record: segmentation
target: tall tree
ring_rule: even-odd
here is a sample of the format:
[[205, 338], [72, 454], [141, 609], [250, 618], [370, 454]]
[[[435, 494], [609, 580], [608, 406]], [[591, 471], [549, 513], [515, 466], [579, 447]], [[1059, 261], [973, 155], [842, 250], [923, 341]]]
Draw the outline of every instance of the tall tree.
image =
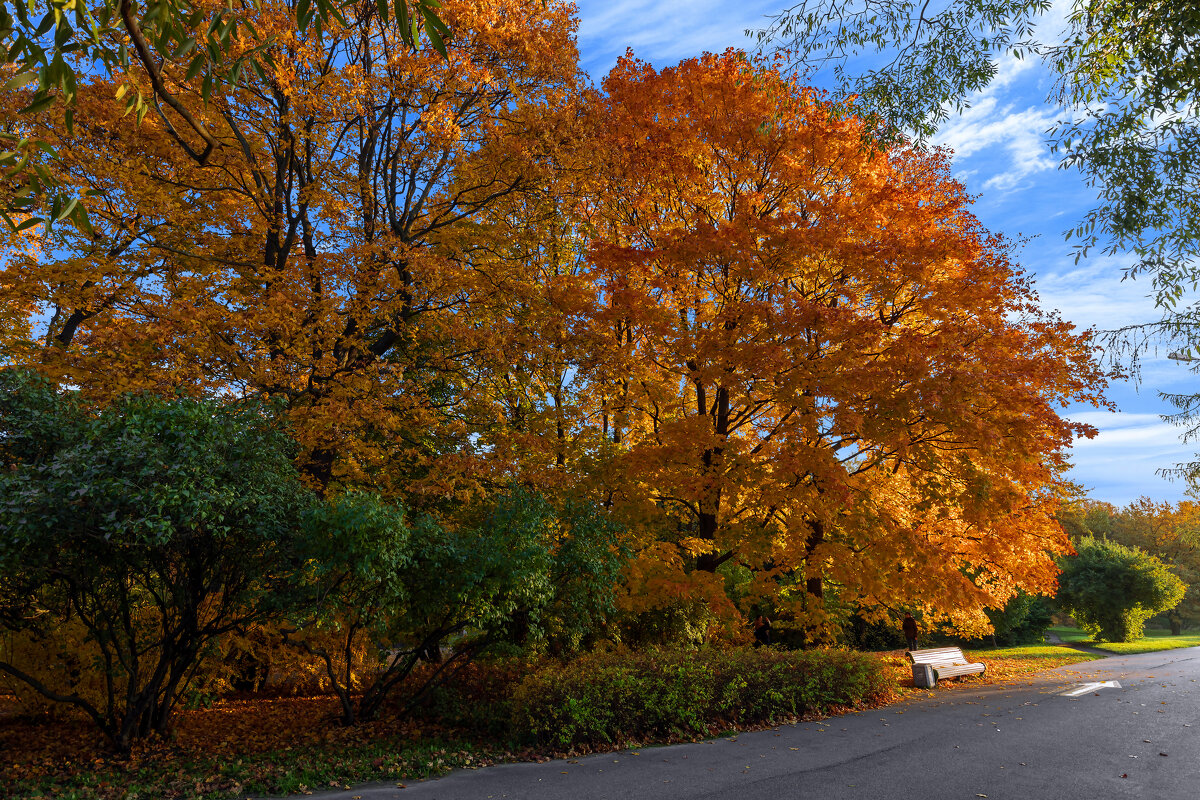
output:
[[1169, 571], [1160, 560], [1142, 550], [1109, 540], [1086, 537], [1076, 543], [1077, 553], [1064, 559], [1057, 597], [1059, 604], [1066, 609], [1099, 641], [1133, 642], [1143, 637], [1145, 621], [1153, 615], [1173, 608], [1183, 597], [1185, 590], [1183, 582]]
[[1153, 501], [1148, 498], [1141, 498], [1125, 507], [1118, 509], [1107, 503], [1090, 502], [1076, 503], [1064, 508], [1060, 518], [1074, 542], [1089, 536], [1111, 540], [1126, 546], [1142, 550], [1160, 560], [1187, 587], [1183, 599], [1166, 613], [1167, 622], [1175, 635], [1182, 633], [1183, 627], [1200, 622], [1200, 508], [1195, 501], [1184, 501], [1177, 504]]
[[591, 258], [598, 295], [590, 334], [597, 352], [589, 369], [599, 420], [612, 443], [621, 448], [619, 495], [663, 524], [681, 571], [700, 581], [726, 563], [738, 563], [755, 573], [755, 593], [772, 596], [815, 628], [838, 606], [894, 607], [914, 600], [968, 628], [982, 622], [981, 607], [1000, 605], [1020, 587], [1033, 592], [1051, 586], [1065, 538], [1053, 518], [1056, 481], [1073, 437], [1091, 432], [1056, 415], [1054, 407], [1071, 400], [1098, 402], [1102, 382], [1086, 337], [1035, 307], [1028, 283], [1009, 260], [1005, 242], [980, 230], [961, 186], [949, 179], [946, 158], [898, 144], [880, 153], [861, 147], [864, 122], [772, 69], [732, 52], [687, 61], [659, 72], [627, 55], [607, 77], [596, 117], [609, 184], [597, 197], [598, 217]]
[[342, 24], [300, 32], [287, 6], [266, 6], [254, 19], [259, 28], [275, 30], [275, 57], [262, 76], [215, 92], [206, 104], [198, 93], [185, 95], [223, 144], [205, 166], [181, 154], [163, 124], [149, 117], [135, 130], [106, 99], [114, 85], [100, 80], [80, 93], [73, 134], [53, 109], [38, 119], [37, 135], [60, 145], [62, 179], [97, 188], [93, 235], [74, 229], [56, 230], [51, 247], [11, 256], [6, 301], [49, 310], [40, 345], [24, 358], [97, 396], [136, 388], [249, 392], [285, 399], [305, 449], [306, 473], [321, 488], [340, 481], [387, 484], [404, 458], [406, 475], [426, 478], [441, 496], [454, 492], [456, 468], [473, 447], [456, 411], [470, 386], [463, 372], [482, 345], [486, 326], [467, 310], [497, 290], [473, 261], [472, 220], [499, 199], [534, 188], [553, 137], [545, 135], [545, 122], [577, 91], [576, 54], [568, 6], [484, 0], [447, 3], [441, 13], [457, 33], [445, 57], [429, 44], [414, 52], [370, 9]]

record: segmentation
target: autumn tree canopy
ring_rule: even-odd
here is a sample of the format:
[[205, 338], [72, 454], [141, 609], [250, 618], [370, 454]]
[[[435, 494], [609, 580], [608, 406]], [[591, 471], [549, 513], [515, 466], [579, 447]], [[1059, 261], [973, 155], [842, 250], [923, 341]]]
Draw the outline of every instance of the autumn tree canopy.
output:
[[770, 68], [729, 51], [660, 71], [627, 56], [608, 77], [595, 114], [605, 182], [596, 195], [591, 260], [596, 293], [588, 364], [598, 422], [619, 450], [618, 495], [660, 526], [655, 571], [675, 563], [679, 582], [700, 580], [728, 562], [752, 572], [755, 594], [771, 595], [812, 626], [837, 607], [893, 608], [904, 602], [962, 614], [959, 624], [969, 627], [978, 608], [1002, 603], [1018, 588], [1036, 592], [1054, 586], [1054, 554], [1067, 546], [1054, 517], [1055, 487], [1073, 437], [1090, 431], [1060, 417], [1055, 409], [1072, 400], [1097, 402], [1102, 379], [1091, 359], [1088, 338], [1036, 307], [1030, 283], [1010, 261], [1008, 244], [980, 229], [962, 187], [950, 179], [946, 156], [899, 146], [878, 153], [862, 146], [862, 121]]
[[[808, 76], [825, 69], [842, 94], [854, 94], [882, 129], [931, 137], [951, 112], [965, 109], [972, 94], [988, 88], [1005, 57], [1038, 57], [1058, 75], [1046, 102], [1058, 120], [1046, 136], [1052, 152], [1061, 157], [1060, 167], [1078, 169], [1097, 196], [1096, 205], [1064, 232], [1080, 259], [1092, 252], [1129, 254], [1126, 276], [1148, 279], [1162, 318], [1109, 332], [1107, 347], [1135, 365], [1152, 348], [1174, 349], [1191, 358], [1200, 355], [1199, 309], [1187, 290], [1196, 285], [1200, 243], [1200, 164], [1192, 155], [1200, 144], [1200, 4], [1193, 0], [1077, 0], [1059, 5], [1046, 0], [798, 0], [779, 11], [757, 35], [761, 45], [778, 51]], [[1167, 418], [1185, 428], [1184, 442], [1200, 432], [1199, 395], [1173, 391], [1163, 396], [1178, 409]], [[1200, 474], [1200, 461], [1194, 460], [1174, 468], [1177, 478]], [[1055, 21], [1051, 8], [1065, 12], [1065, 19]]]
[[628, 56], [595, 92], [578, 74], [571, 6], [494, 0], [455, 0], [439, 12], [453, 32], [445, 59], [429, 46], [414, 52], [368, 10], [345, 25], [300, 31], [286, 6], [265, 4], [255, 21], [277, 49], [262, 77], [215, 89], [208, 103], [181, 83], [177, 92], [221, 139], [206, 165], [186, 157], [162, 119], [123, 120], [112, 80], [80, 87], [71, 134], [55, 108], [29, 120], [16, 93], [0, 99], [8, 126], [57, 144], [61, 182], [94, 188], [93, 235], [61, 227], [42, 240], [13, 238], [6, 247], [0, 326], [6, 355], [104, 402], [127, 392], [260, 395], [283, 402], [302, 448], [299, 464], [310, 484], [330, 495], [361, 486], [453, 513], [492, 489], [520, 484], [589, 496], [629, 525], [640, 556], [627, 575], [631, 610], [704, 603], [731, 618], [761, 600], [816, 638], [844, 614], [920, 606], [969, 630], [1015, 592], [1051, 589], [1065, 538], [1054, 518], [1057, 482], [1073, 437], [1090, 432], [1056, 413], [1067, 401], [1099, 402], [1102, 383], [1087, 337], [1039, 309], [1004, 240], [981, 229], [943, 154], [904, 145], [868, 148], [853, 105], [839, 105], [737, 52], [692, 59], [660, 72]]
[[[299, 31], [287, 5], [266, 4], [254, 23], [277, 43], [264, 76], [215, 92], [207, 104], [184, 84], [177, 90], [221, 141], [206, 165], [198, 165], [175, 146], [168, 116], [134, 125], [111, 100], [117, 82], [99, 81], [79, 90], [73, 135], [65, 132], [59, 111], [44, 113], [30, 131], [63, 151], [62, 178], [98, 191], [92, 203], [95, 236], [61, 227], [36, 251], [8, 251], [4, 306], [45, 311], [43, 341], [17, 358], [40, 362], [46, 371], [99, 397], [131, 390], [257, 393], [285, 399], [305, 448], [304, 467], [315, 485], [384, 483], [402, 460], [406, 475], [425, 475], [424, 464], [438, 449], [425, 432], [433, 430], [456, 452], [469, 435], [446, 410], [460, 406], [469, 385], [463, 371], [479, 348], [483, 321], [469, 314], [494, 287], [473, 268], [470, 220], [492, 202], [534, 186], [554, 138], [553, 119], [577, 90], [576, 55], [569, 6], [490, 1], [447, 3], [441, 14], [457, 33], [445, 59], [430, 45], [414, 52], [369, 6], [345, 25]], [[16, 114], [24, 99], [12, 94], [6, 101], [10, 125], [27, 124]]]

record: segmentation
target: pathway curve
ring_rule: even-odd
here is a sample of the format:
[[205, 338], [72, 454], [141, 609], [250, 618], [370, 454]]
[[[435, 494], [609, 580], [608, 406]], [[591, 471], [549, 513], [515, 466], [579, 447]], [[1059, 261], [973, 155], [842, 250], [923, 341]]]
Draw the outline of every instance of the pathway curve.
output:
[[[1157, 800], [1195, 800], [1200, 767], [1200, 647], [1131, 656], [1117, 656], [1058, 668], [1010, 686], [956, 686], [923, 693], [890, 707], [704, 742], [600, 754], [584, 758], [456, 771], [440, 779], [411, 783], [404, 789], [392, 782], [312, 795], [323, 800], [779, 800], [808, 796], [831, 800], [915, 795], [950, 800], [986, 797], [995, 800], [1086, 800], [1153, 797]], [[1097, 685], [1079, 693], [1084, 682]], [[1100, 686], [1114, 680], [1120, 688]]]

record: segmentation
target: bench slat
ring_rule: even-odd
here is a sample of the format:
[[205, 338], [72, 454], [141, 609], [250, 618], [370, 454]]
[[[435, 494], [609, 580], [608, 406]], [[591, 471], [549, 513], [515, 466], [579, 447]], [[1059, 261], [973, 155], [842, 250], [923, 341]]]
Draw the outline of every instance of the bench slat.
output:
[[961, 649], [957, 647], [947, 647], [945, 648], [933, 648], [913, 651], [909, 651], [908, 654], [913, 663], [929, 663], [949, 661], [959, 661], [966, 662], [967, 660]]

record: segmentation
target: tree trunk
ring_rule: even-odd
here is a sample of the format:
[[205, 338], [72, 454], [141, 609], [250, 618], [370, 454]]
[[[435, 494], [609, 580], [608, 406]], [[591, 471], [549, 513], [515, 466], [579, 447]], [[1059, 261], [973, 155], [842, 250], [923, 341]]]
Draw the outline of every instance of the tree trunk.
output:
[[806, 542], [806, 571], [810, 573], [806, 580], [806, 590], [810, 600], [823, 605], [823, 581], [819, 569], [814, 575], [808, 561], [816, 550], [824, 541], [825, 533], [823, 524], [819, 520], [815, 520], [811, 523], [809, 535]]

